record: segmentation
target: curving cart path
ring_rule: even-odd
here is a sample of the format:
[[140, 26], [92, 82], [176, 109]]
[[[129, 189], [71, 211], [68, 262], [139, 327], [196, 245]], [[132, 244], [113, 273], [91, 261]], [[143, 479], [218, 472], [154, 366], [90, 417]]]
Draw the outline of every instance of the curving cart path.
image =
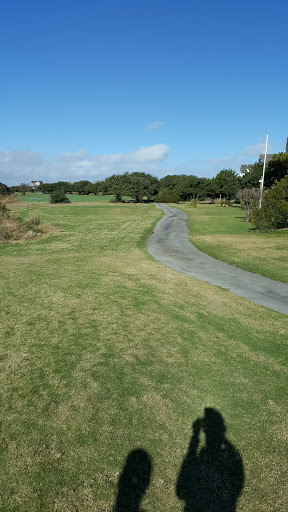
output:
[[194, 247], [189, 240], [189, 232], [186, 213], [178, 209], [170, 207], [165, 204], [156, 204], [165, 211], [165, 216], [159, 221], [147, 242], [147, 250], [154, 258], [170, 267], [195, 278], [230, 290], [230, 292], [255, 303], [284, 314], [288, 316], [288, 285], [238, 268], [215, 259], [203, 253]]

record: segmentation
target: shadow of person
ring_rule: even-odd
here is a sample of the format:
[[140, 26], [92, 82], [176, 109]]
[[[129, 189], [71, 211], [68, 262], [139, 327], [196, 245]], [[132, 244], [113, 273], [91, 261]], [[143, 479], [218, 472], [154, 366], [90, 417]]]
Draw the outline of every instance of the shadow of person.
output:
[[[216, 410], [212, 408], [206, 408], [203, 420], [199, 418], [193, 423], [193, 433], [187, 453], [181, 467], [177, 481], [176, 488], [177, 497], [185, 502], [184, 512], [232, 512], [236, 510], [236, 504], [244, 483], [244, 471], [241, 457], [239, 453], [225, 436], [226, 428], [222, 415]], [[205, 446], [199, 450], [200, 434], [202, 428], [205, 436]]]
[[140, 507], [141, 501], [149, 485], [152, 466], [150, 457], [146, 451], [140, 448], [130, 452], [126, 460], [126, 462], [118, 481], [118, 491], [114, 507], [112, 512], [144, 512]]

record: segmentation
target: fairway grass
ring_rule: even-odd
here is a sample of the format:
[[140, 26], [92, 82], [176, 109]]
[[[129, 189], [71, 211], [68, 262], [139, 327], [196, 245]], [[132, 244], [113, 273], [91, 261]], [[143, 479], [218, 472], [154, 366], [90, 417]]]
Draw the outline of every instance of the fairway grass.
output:
[[198, 249], [215, 258], [239, 267], [251, 272], [259, 274], [272, 279], [288, 283], [288, 230], [281, 230], [264, 233], [256, 232], [253, 225], [245, 221], [245, 212], [239, 207], [225, 208], [214, 205], [199, 204], [196, 208], [187, 208], [186, 204], [178, 207], [188, 214], [188, 222], [190, 233], [190, 240]]
[[129, 452], [140, 447], [149, 455], [152, 465], [150, 483], [141, 505], [146, 512], [181, 512], [185, 503], [176, 497], [176, 481], [192, 435], [192, 423], [204, 414], [204, 408], [211, 407], [220, 412], [226, 424], [226, 436], [241, 456], [245, 475], [244, 487], [238, 502], [237, 511], [286, 512], [287, 428], [287, 317], [237, 297], [224, 290], [188, 277], [155, 261], [145, 250], [145, 240], [163, 213], [152, 205], [52, 205], [22, 205], [19, 213], [24, 216], [37, 211], [44, 222], [54, 227], [55, 235], [35, 242], [1, 245], [0, 376], [1, 419], [0, 446], [0, 510], [4, 512], [76, 512], [111, 512], [115, 500], [120, 476]]
[[[110, 195], [90, 195], [70, 194], [66, 194], [66, 195], [72, 203], [76, 202], [77, 203], [82, 202], [87, 203], [104, 202], [108, 202], [115, 197]], [[17, 194], [18, 200], [25, 203], [50, 203], [50, 194], [45, 194], [38, 192], [28, 192], [24, 194], [26, 195]]]

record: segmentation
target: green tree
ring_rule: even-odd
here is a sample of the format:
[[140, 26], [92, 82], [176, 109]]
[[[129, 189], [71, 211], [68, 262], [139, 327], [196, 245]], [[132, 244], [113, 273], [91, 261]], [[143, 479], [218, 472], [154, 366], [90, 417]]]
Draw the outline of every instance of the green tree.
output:
[[276, 229], [288, 227], [288, 175], [287, 175], [274, 185], [274, 187], [265, 193], [261, 208], [255, 209], [252, 214], [252, 223], [259, 229]]
[[81, 180], [79, 181], [74, 183], [73, 190], [75, 192], [80, 195], [87, 195], [90, 193], [88, 192], [87, 191], [87, 187], [91, 185], [92, 185], [90, 181], [86, 180]]
[[42, 193], [46, 194], [50, 194], [54, 192], [55, 190], [55, 183], [44, 183], [40, 185], [39, 189]]
[[53, 184], [53, 190], [63, 190], [65, 194], [68, 193], [72, 194], [74, 186], [71, 182], [60, 181]]
[[168, 175], [160, 179], [159, 184], [160, 189], [158, 190], [164, 189], [175, 190], [176, 188], [179, 184], [184, 175]]
[[0, 196], [5, 196], [10, 195], [10, 190], [8, 186], [0, 182]]
[[127, 176], [127, 189], [126, 193], [136, 200], [136, 202], [142, 202], [145, 195], [149, 201], [155, 197], [159, 190], [159, 180], [150, 174], [143, 172], [133, 172]]
[[280, 180], [285, 177], [288, 173], [288, 153], [280, 153], [274, 155], [273, 159], [268, 162], [267, 169], [265, 173], [264, 184], [264, 188], [268, 188], [272, 187], [275, 182]]
[[114, 174], [106, 179], [104, 183], [104, 187], [101, 188], [103, 188], [105, 192], [103, 193], [114, 195], [117, 202], [121, 202], [123, 194], [124, 195], [128, 195], [129, 182], [128, 177], [128, 173], [126, 173], [122, 175], [117, 174], [119, 175]]
[[162, 203], [178, 203], [180, 199], [179, 195], [177, 194], [175, 190], [172, 190], [168, 188], [161, 188], [158, 193], [156, 197], [155, 196], [155, 201]]
[[215, 180], [216, 191], [217, 191], [219, 195], [223, 196], [228, 199], [231, 199], [235, 197], [239, 188], [238, 183], [237, 174], [234, 170], [230, 169], [223, 169], [216, 175]]
[[238, 182], [239, 186], [240, 189], [244, 189], [259, 188], [259, 181], [262, 177], [263, 171], [263, 163], [261, 162], [256, 162], [256, 163], [252, 165], [249, 169], [247, 169], [243, 175], [238, 178]]
[[180, 178], [175, 190], [180, 197], [182, 201], [188, 201], [192, 198], [198, 197], [200, 180], [197, 176], [191, 175], [180, 175]]
[[67, 196], [65, 194], [63, 190], [55, 190], [55, 191], [51, 193], [50, 199], [50, 203], [69, 203], [71, 202]]

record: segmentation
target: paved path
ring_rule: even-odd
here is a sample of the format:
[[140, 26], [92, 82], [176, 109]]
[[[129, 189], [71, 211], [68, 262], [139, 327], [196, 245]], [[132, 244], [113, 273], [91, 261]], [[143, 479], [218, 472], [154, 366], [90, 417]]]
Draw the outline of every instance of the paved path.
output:
[[152, 235], [148, 240], [147, 245], [148, 252], [156, 259], [168, 266], [179, 271], [202, 281], [207, 281], [212, 284], [218, 286], [228, 289], [233, 293], [250, 301], [281, 313], [288, 315], [288, 284], [283, 283], [269, 279], [259, 275], [248, 272], [215, 259], [201, 252], [192, 245], [189, 240], [189, 233], [186, 213], [178, 209], [170, 207], [164, 204], [156, 205], [164, 210], [165, 215], [156, 226]]

